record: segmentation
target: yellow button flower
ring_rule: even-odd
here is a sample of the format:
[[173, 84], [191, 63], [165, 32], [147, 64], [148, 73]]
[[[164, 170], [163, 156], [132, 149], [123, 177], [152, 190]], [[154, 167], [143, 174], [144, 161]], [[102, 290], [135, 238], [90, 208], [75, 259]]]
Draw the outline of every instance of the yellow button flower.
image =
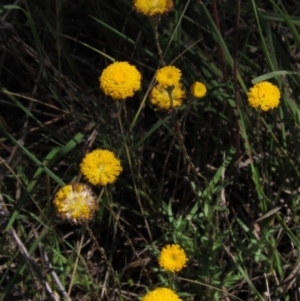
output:
[[133, 8], [138, 12], [143, 14], [147, 16], [151, 16], [164, 14], [169, 12], [172, 8], [173, 10], [174, 5], [172, 0], [134, 0], [133, 3]]
[[129, 97], [132, 97], [136, 91], [138, 91], [141, 87], [141, 73], [137, 70], [135, 66], [131, 65], [127, 62], [115, 62], [105, 68], [99, 78], [100, 87], [105, 94], [109, 96], [115, 100], [124, 100]]
[[256, 83], [252, 88], [251, 87], [248, 93], [248, 101], [250, 105], [251, 106], [257, 109], [259, 109], [259, 108], [264, 111], [267, 111], [274, 108], [278, 107], [280, 98], [280, 91], [278, 87], [267, 81], [263, 81], [265, 82]]
[[79, 224], [86, 222], [92, 219], [99, 206], [95, 195], [89, 186], [85, 184], [77, 183], [73, 183], [60, 188], [56, 194], [53, 201], [57, 214], [63, 219], [65, 219], [72, 223]]
[[[149, 98], [150, 96], [150, 102], [157, 107], [162, 110], [170, 110], [173, 106], [173, 108], [177, 108], [181, 106], [184, 99], [185, 99], [186, 95], [185, 91], [183, 89], [182, 91], [182, 86], [181, 84], [177, 84], [172, 88], [166, 88], [166, 89], [161, 85], [159, 84], [154, 87], [150, 93]], [[171, 90], [170, 95], [168, 91], [168, 90]]]
[[181, 73], [180, 69], [179, 69], [174, 66], [165, 66], [167, 67], [160, 68], [157, 72], [155, 77], [157, 81], [161, 86], [165, 87], [174, 86], [178, 84], [181, 78]]
[[185, 265], [186, 267], [187, 258], [185, 253], [183, 249], [177, 244], [172, 244], [164, 247], [161, 252], [159, 258], [159, 266], [164, 269], [171, 272], [179, 272]]
[[201, 98], [205, 96], [207, 92], [206, 86], [202, 83], [197, 81], [193, 83], [190, 89], [190, 92], [193, 97], [197, 98]]
[[85, 156], [80, 165], [80, 169], [82, 173], [89, 182], [94, 185], [100, 185], [105, 186], [108, 184], [114, 183], [116, 179], [122, 171], [122, 167], [119, 159], [115, 155], [114, 153], [108, 150], [96, 149]]
[[172, 290], [168, 288], [157, 288], [152, 291], [148, 292], [141, 300], [142, 301], [182, 301], [176, 293]]

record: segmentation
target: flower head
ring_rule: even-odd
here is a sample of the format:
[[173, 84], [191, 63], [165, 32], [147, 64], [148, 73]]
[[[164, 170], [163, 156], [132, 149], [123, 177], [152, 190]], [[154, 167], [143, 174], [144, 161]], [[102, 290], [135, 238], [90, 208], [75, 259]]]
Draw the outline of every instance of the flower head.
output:
[[148, 292], [141, 300], [142, 301], [183, 301], [179, 297], [173, 290], [166, 288], [157, 288], [152, 291]]
[[165, 66], [167, 67], [160, 68], [157, 72], [155, 77], [158, 83], [164, 87], [173, 86], [177, 85], [179, 82], [181, 78], [181, 73], [180, 69], [179, 69], [174, 66]]
[[124, 100], [129, 97], [132, 97], [136, 91], [138, 91], [141, 87], [141, 73], [137, 70], [135, 66], [131, 65], [127, 62], [115, 62], [105, 68], [99, 78], [100, 87], [105, 94], [111, 97], [115, 100]]
[[251, 106], [257, 109], [259, 108], [264, 111], [267, 111], [274, 108], [278, 107], [280, 98], [280, 92], [278, 88], [278, 87], [267, 81], [262, 81], [264, 82], [257, 83], [251, 88], [250, 89], [248, 93], [248, 101], [250, 105]]
[[60, 188], [56, 194], [53, 202], [57, 213], [62, 219], [66, 219], [73, 223], [78, 224], [89, 221], [93, 218], [94, 214], [98, 209], [98, 203], [94, 194], [89, 186], [85, 184], [77, 183], [73, 183]]
[[174, 87], [170, 88], [164, 88], [162, 85], [158, 84], [152, 90], [150, 94], [150, 102], [157, 107], [162, 110], [169, 110], [172, 108], [176, 108], [181, 106], [183, 101], [184, 100], [186, 96], [185, 92], [182, 88], [181, 84], [176, 84]]
[[94, 185], [100, 185], [105, 186], [114, 182], [119, 175], [122, 171], [122, 167], [119, 159], [117, 159], [114, 153], [108, 150], [96, 149], [85, 156], [80, 165], [80, 169], [82, 173], [89, 182]]
[[207, 92], [206, 86], [202, 83], [197, 81], [193, 83], [190, 89], [190, 92], [193, 97], [197, 98], [201, 98], [205, 96]]
[[186, 265], [187, 259], [186, 255], [183, 249], [177, 244], [171, 244], [173, 245], [168, 244], [170, 245], [165, 246], [162, 250], [159, 257], [159, 266], [164, 269], [171, 272], [178, 272]]
[[133, 8], [138, 12], [143, 14], [147, 16], [151, 16], [160, 15], [166, 13], [167, 13], [172, 9], [174, 5], [172, 0], [134, 0], [133, 3]]

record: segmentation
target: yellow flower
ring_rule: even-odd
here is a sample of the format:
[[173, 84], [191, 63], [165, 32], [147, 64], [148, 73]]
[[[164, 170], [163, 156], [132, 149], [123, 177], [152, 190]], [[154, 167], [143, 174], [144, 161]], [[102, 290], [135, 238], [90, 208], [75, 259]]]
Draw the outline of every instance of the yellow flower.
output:
[[[182, 103], [186, 96], [185, 92], [182, 88], [181, 84], [177, 84], [172, 88], [167, 88], [165, 89], [162, 85], [158, 84], [152, 90], [149, 97], [150, 97], [150, 102], [157, 107], [162, 110], [169, 110], [173, 107], [174, 108], [181, 107]], [[171, 95], [172, 100], [171, 102], [170, 96]]]
[[156, 74], [156, 79], [158, 83], [164, 87], [173, 86], [177, 85], [179, 82], [181, 78], [181, 71], [177, 68], [174, 66], [167, 66], [158, 70]]
[[174, 6], [173, 1], [171, 0], [134, 0], [133, 3], [133, 8], [138, 12], [143, 14], [147, 16], [162, 15], [160, 14], [168, 13]]
[[185, 253], [183, 249], [177, 244], [171, 244], [173, 245], [168, 245], [162, 249], [162, 250], [159, 257], [159, 266], [164, 269], [171, 272], [179, 272], [185, 265], [186, 267], [187, 258]]
[[250, 89], [248, 93], [248, 101], [250, 105], [251, 106], [257, 109], [259, 108], [264, 111], [267, 111], [274, 108], [278, 107], [280, 98], [280, 92], [277, 86], [276, 86], [269, 82], [265, 81], [263, 82], [257, 83], [251, 88]]
[[62, 219], [66, 219], [73, 223], [78, 224], [89, 221], [93, 218], [94, 214], [98, 209], [98, 203], [94, 194], [89, 186], [85, 184], [77, 183], [72, 183], [61, 188], [56, 194], [53, 202], [57, 213]]
[[141, 73], [137, 70], [135, 66], [131, 65], [127, 62], [115, 62], [105, 68], [99, 78], [100, 87], [105, 94], [111, 97], [115, 100], [124, 100], [129, 97], [132, 97], [136, 91], [138, 91], [141, 87]]
[[205, 96], [207, 92], [206, 86], [202, 83], [197, 81], [193, 83], [190, 89], [190, 92], [193, 97], [197, 98], [201, 98]]
[[179, 297], [173, 290], [166, 288], [157, 288], [152, 291], [148, 292], [141, 300], [142, 301], [183, 301]]
[[113, 183], [122, 171], [122, 167], [119, 159], [117, 159], [114, 153], [108, 150], [96, 149], [85, 156], [80, 165], [80, 169], [82, 173], [89, 182], [94, 185], [100, 185], [105, 186], [109, 183]]

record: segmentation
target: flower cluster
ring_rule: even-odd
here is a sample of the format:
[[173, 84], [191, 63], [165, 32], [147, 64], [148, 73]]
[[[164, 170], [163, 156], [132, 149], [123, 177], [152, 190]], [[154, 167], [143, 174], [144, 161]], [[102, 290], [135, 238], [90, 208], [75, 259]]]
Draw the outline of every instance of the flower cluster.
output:
[[114, 153], [108, 150], [96, 149], [85, 156], [80, 165], [80, 169], [82, 173], [89, 182], [94, 185], [100, 185], [105, 186], [108, 184], [114, 183], [116, 179], [122, 171], [122, 167], [119, 159], [115, 155]]
[[278, 87], [267, 81], [262, 81], [264, 82], [257, 83], [251, 88], [250, 89], [248, 93], [248, 99], [249, 105], [253, 107], [254, 108], [259, 109], [259, 108], [264, 111], [267, 111], [274, 108], [278, 107], [280, 98], [280, 91]]
[[182, 88], [180, 81], [181, 77], [181, 71], [174, 66], [167, 66], [158, 70], [155, 77], [158, 84], [154, 87], [150, 93], [150, 102], [157, 107], [162, 110], [169, 110], [173, 108], [177, 108], [181, 106], [183, 101], [186, 97], [186, 93]]
[[[115, 62], [104, 69], [99, 78], [100, 87], [105, 94], [116, 100], [124, 100], [129, 97], [133, 96], [135, 92], [141, 88], [141, 75], [135, 66], [130, 65], [128, 62]], [[162, 110], [168, 111], [173, 108], [178, 108], [182, 105], [183, 101], [186, 97], [186, 94], [180, 82], [182, 74], [180, 69], [174, 66], [167, 66], [159, 69], [156, 73], [155, 77], [157, 84], [150, 93], [149, 97], [152, 104]], [[203, 97], [206, 93], [206, 88], [204, 84], [200, 82], [195, 82], [190, 89], [191, 95], [197, 98]], [[142, 2], [137, 1], [140, 6]]]
[[164, 288], [157, 288], [152, 291], [148, 292], [141, 300], [142, 301], [183, 301], [179, 297], [173, 290], [163, 287]]
[[[56, 194], [53, 202], [57, 213], [62, 219], [66, 219], [72, 223], [79, 224], [86, 222], [92, 219], [99, 206], [95, 196], [90, 187], [86, 184], [76, 183], [72, 183], [61, 188]], [[119, 160], [115, 157], [114, 153], [107, 150], [97, 149], [87, 154], [80, 165], [81, 171], [87, 180], [94, 185], [100, 185], [104, 186], [109, 183], [113, 183], [122, 171], [122, 167]]]
[[187, 257], [184, 250], [177, 244], [169, 244], [164, 247], [161, 252], [159, 258], [159, 266], [164, 269], [171, 272], [179, 272], [182, 268], [186, 266], [187, 258]]
[[88, 221], [92, 219], [95, 213], [98, 209], [98, 203], [94, 194], [89, 186], [85, 184], [77, 183], [72, 183], [61, 188], [56, 194], [53, 201], [57, 214], [63, 219], [65, 219], [75, 224], [80, 224]]
[[133, 3], [133, 7], [136, 11], [145, 15], [149, 17], [152, 17], [157, 15], [161, 15], [167, 13], [172, 9], [173, 9], [174, 5], [172, 0], [134, 0]]
[[137, 70], [135, 66], [131, 65], [127, 62], [115, 62], [105, 68], [99, 78], [100, 87], [105, 94], [109, 96], [115, 100], [124, 100], [129, 97], [132, 97], [136, 91], [138, 91], [141, 87], [141, 73]]

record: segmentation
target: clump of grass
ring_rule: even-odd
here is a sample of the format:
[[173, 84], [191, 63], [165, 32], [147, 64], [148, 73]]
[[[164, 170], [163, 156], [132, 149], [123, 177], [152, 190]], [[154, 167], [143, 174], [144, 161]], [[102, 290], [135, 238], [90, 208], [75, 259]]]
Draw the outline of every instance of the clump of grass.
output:
[[[141, 6], [144, 2], [119, 1], [117, 10], [111, 2], [57, 2], [18, 1], [13, 5], [0, 5], [1, 72], [0, 123], [0, 211], [1, 217], [0, 300], [20, 299], [83, 300], [151, 300], [158, 290], [159, 298], [166, 296], [183, 300], [267, 299], [293, 300], [298, 293], [299, 272], [299, 166], [299, 72], [297, 63], [300, 43], [297, 1], [277, 5], [272, 1], [239, 1], [221, 4], [216, 1], [193, 2], [168, 1], [164, 11]], [[100, 209], [74, 225], [56, 215], [52, 201], [63, 186], [88, 179], [80, 174], [80, 163], [85, 156], [97, 149], [112, 150], [118, 167], [117, 178], [88, 189], [93, 197], [93, 209]], [[280, 92], [280, 101], [268, 111], [261, 110], [269, 99], [259, 87], [261, 82], [268, 82]], [[117, 70], [108, 75], [112, 82], [99, 84], [99, 77], [115, 60], [134, 66], [134, 74]], [[161, 263], [161, 249], [167, 245], [181, 246], [166, 262], [168, 267], [176, 267], [184, 251], [184, 268], [167, 270]], [[105, 162], [101, 159], [94, 176], [103, 175]], [[117, 91], [121, 80], [130, 82]], [[81, 211], [72, 203], [70, 207], [76, 214]], [[197, 90], [197, 81], [204, 85]], [[263, 106], [256, 103], [263, 100]]]

